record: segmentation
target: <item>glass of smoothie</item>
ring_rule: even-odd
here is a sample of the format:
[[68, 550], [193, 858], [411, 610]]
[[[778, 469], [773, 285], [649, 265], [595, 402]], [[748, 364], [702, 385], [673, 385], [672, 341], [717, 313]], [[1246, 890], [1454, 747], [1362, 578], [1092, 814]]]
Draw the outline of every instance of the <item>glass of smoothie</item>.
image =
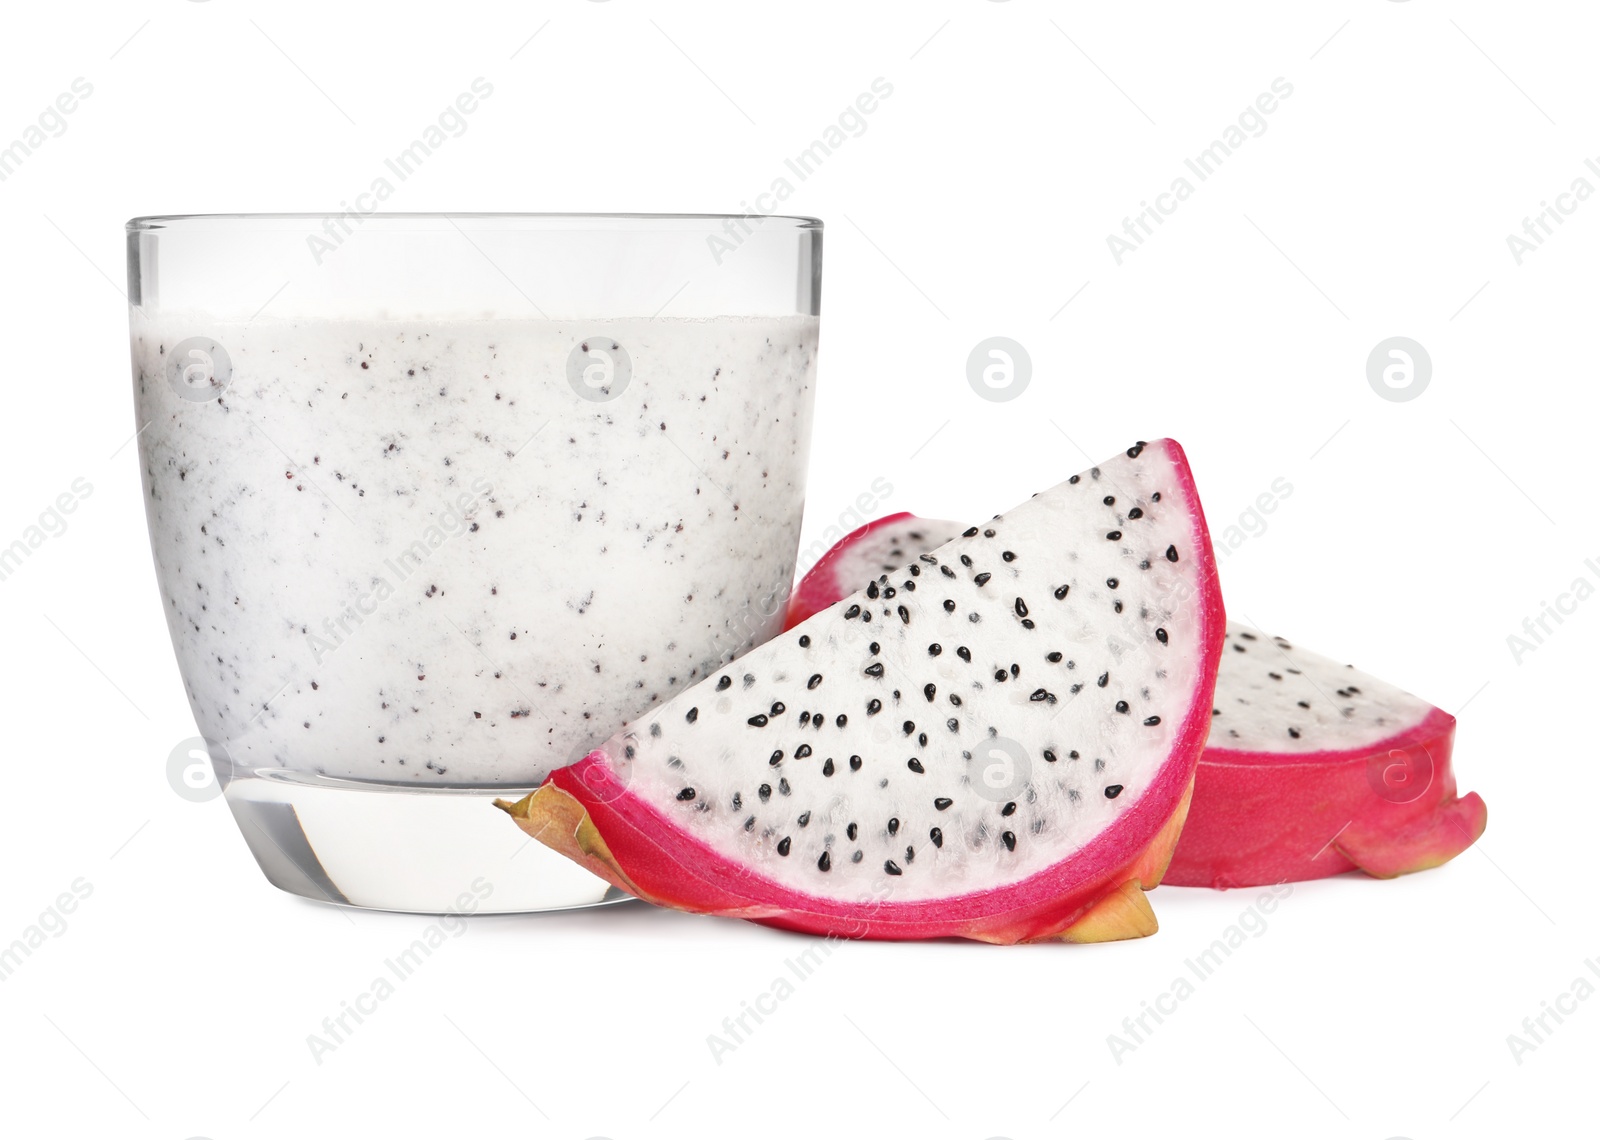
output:
[[343, 904], [403, 911], [515, 912], [592, 905], [620, 894], [524, 835], [490, 803], [519, 796], [636, 717], [781, 628], [801, 522], [818, 340], [822, 223], [804, 216], [349, 214], [144, 217], [127, 223], [133, 385], [143, 488], [160, 599], [192, 711], [225, 799], [268, 880], [288, 892]]

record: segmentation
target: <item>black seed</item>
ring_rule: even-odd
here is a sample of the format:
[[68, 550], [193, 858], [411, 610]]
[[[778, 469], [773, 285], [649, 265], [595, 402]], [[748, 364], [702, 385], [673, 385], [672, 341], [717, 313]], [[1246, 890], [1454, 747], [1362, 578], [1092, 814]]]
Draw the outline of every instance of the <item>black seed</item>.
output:
[[1002, 551], [1002, 560], [1008, 563], [1015, 561], [1016, 556], [1012, 551]]
[[1297, 705], [1302, 708], [1308, 709], [1311, 707], [1309, 701], [1302, 700], [1297, 702]]
[[798, 645], [803, 648], [810, 646], [810, 640], [809, 635], [801, 635], [798, 639]]
[[1118, 700], [1115, 705], [1115, 710], [1119, 713], [1126, 714], [1129, 710], [1128, 703], [1124, 700]]
[[863, 851], [857, 850], [851, 855], [851, 862], [857, 864], [861, 862], [863, 858]]
[[946, 565], [941, 566], [941, 571], [946, 577], [954, 579], [957, 576], [950, 566]]
[[913, 721], [907, 720], [902, 724], [903, 733], [908, 736], [914, 732], [916, 727]]
[[831, 869], [831, 861], [829, 853], [824, 851], [819, 858], [817, 864], [820, 871], [827, 872]]
[[979, 528], [975, 526], [969, 528], [963, 532], [963, 537], [971, 537], [977, 535]]
[[995, 674], [995, 680], [998, 682], [1004, 682], [1007, 678], [1007, 673], [1003, 670], [997, 670]]
[[781, 702], [774, 702], [769, 711], [771, 716], [778, 716], [783, 714], [786, 710], [786, 706]]
[[747, 719], [748, 724], [755, 727], [763, 727], [768, 723], [768, 719], [766, 715], [762, 714], [757, 714]]
[[1122, 532], [1119, 530], [1114, 530], [1107, 533], [1106, 538], [1112, 541], [1119, 541], [1122, 537]]
[[824, 763], [822, 771], [825, 777], [831, 777], [834, 773], [835, 768], [833, 759], [830, 757]]
[[778, 786], [779, 793], [786, 796], [791, 793], [791, 788], [786, 778], [780, 778]]
[[898, 818], [891, 817], [887, 824], [887, 828], [888, 832], [891, 836], [897, 833], [899, 826], [899, 822]]
[[1113, 590], [1117, 589], [1120, 581], [1114, 577], [1106, 578], [1106, 583], [1107, 587]]
[[1035, 624], [1032, 619], [1023, 618], [1020, 623], [1024, 629], [1031, 629], [1035, 628]]
[[1143, 723], [1147, 726], [1154, 726], [1160, 724], [1161, 718], [1157, 715], [1153, 715], [1146, 718]]
[[806, 744], [802, 744], [794, 750], [794, 757], [797, 759], [803, 759], [812, 755], [812, 749], [810, 745]]
[[980, 587], [985, 586], [992, 576], [988, 571], [977, 575], [974, 580], [976, 585]]
[[929, 836], [930, 840], [936, 848], [941, 848], [943, 841], [942, 829], [936, 827], [930, 828]]
[[942, 646], [938, 643], [931, 643], [928, 648], [929, 656], [936, 657], [942, 654]]
[[1073, 475], [1068, 480], [1069, 484], [1077, 484], [1081, 479], [1081, 475]]
[[992, 538], [996, 536], [996, 531], [991, 528], [983, 530], [984, 536]]
[[908, 864], [915, 861], [914, 847], [908, 845], [905, 850], [906, 851], [905, 858]]
[[1056, 763], [1058, 758], [1052, 750], [1047, 749], [1043, 751], [1043, 756], [1046, 761], [1050, 763]]
[[1103, 688], [1107, 686], [1109, 676], [1108, 671], [1100, 675], [1096, 682], [1097, 686]]
[[776, 847], [777, 851], [780, 856], [786, 856], [790, 853], [791, 841], [787, 836], [780, 840]]
[[871, 599], [877, 599], [879, 596], [879, 590], [876, 583], [870, 583], [866, 589], [866, 595]]
[[696, 795], [695, 789], [691, 787], [685, 787], [678, 793], [676, 798], [680, 801], [691, 801], [695, 799]]
[[1301, 735], [1298, 729], [1292, 727], [1288, 729], [1288, 733], [1291, 738], [1299, 739]]
[[742, 808], [742, 798], [740, 794], [736, 792], [731, 799], [731, 807], [735, 810]]
[[882, 593], [882, 597], [886, 600], [891, 599], [895, 596], [896, 592], [893, 587], [886, 586]]
[[686, 721], [689, 723], [695, 723], [698, 717], [698, 707], [692, 707], [686, 714]]
[[960, 560], [964, 566], [970, 568], [972, 565], [972, 561], [969, 555], [963, 554], [960, 556]]
[[956, 650], [957, 655], [964, 661], [968, 663], [972, 662], [972, 658], [969, 648], [962, 646]]
[[798, 825], [803, 828], [808, 825], [811, 814], [809, 810], [800, 815], [797, 820]]
[[1123, 603], [1119, 600], [1113, 603], [1114, 612], [1119, 614], [1123, 612]]
[[848, 825], [846, 830], [847, 838], [851, 841], [856, 840], [858, 832], [857, 825], [853, 822]]
[[1076, 750], [1070, 750], [1069, 753], [1069, 759], [1076, 760], [1080, 758], [1080, 753]]
[[1103, 504], [1107, 506], [1114, 505], [1115, 501], [1114, 497], [1111, 495], [1106, 495], [1103, 499]]
[[863, 761], [859, 755], [852, 755], [849, 759], [849, 766], [854, 772], [861, 769]]
[[1070, 589], [1069, 585], [1061, 585], [1054, 592], [1054, 597], [1058, 600], [1064, 599], [1068, 594]]
[[783, 760], [784, 754], [782, 750], [774, 750], [769, 759], [769, 766], [777, 766]]
[[960, 696], [954, 693], [948, 694], [948, 699], [953, 706], [959, 707], [963, 704]]
[[1055, 703], [1056, 699], [1053, 695], [1043, 688], [1038, 688], [1030, 696], [1030, 701], [1037, 702], [1046, 701], [1050, 703]]
[[885, 860], [884, 867], [885, 872], [893, 876], [898, 876], [902, 874], [901, 868], [892, 860]]
[[877, 714], [881, 709], [882, 705], [880, 700], [876, 698], [871, 698], [867, 705], [867, 713], [869, 716]]
[[880, 662], [874, 662], [865, 669], [864, 673], [869, 676], [876, 678], [881, 678], [884, 673], [884, 665]]
[[897, 607], [897, 612], [904, 624], [909, 624], [910, 619], [908, 609], [904, 604]]
[[1155, 631], [1155, 635], [1158, 641], [1163, 645], [1168, 644], [1169, 636], [1166, 630], [1158, 627]]
[[823, 678], [822, 674], [818, 673], [812, 675], [808, 682], [807, 686], [808, 690], [813, 690], [821, 683]]
[[857, 604], [852, 604], [845, 612], [843, 616], [847, 619], [853, 619], [859, 616], [861, 612], [861, 607]]
[[1144, 441], [1138, 441], [1135, 445], [1127, 450], [1127, 455], [1131, 458], [1137, 458], [1145, 445]]
[[925, 774], [924, 767], [918, 758], [913, 757], [908, 760], [908, 769], [917, 774]]
[[934, 701], [936, 693], [936, 684], [929, 682], [923, 689], [926, 700], [930, 703]]
[[744, 829], [748, 832], [753, 831], [756, 820], [754, 816], [752, 816], [747, 818], [744, 824]]
[[845, 714], [839, 714], [836, 718], [835, 723], [837, 727], [842, 729], [846, 726], [848, 719]]
[[1018, 617], [1026, 617], [1029, 611], [1025, 601], [1020, 597], [1016, 597], [1014, 605], [1015, 611]]
[[937, 810], [943, 811], [949, 808], [954, 803], [952, 799], [945, 797], [939, 797], [934, 800], [934, 804]]
[[954, 733], [959, 731], [959, 721], [955, 718], [949, 718], [946, 723], [948, 730]]
[[1123, 786], [1119, 784], [1115, 784], [1106, 787], [1104, 790], [1105, 797], [1109, 799], [1114, 799], [1123, 791]]
[[810, 722], [812, 714], [808, 711], [803, 711], [799, 719], [800, 726], [804, 727]]
[[1003, 807], [1001, 813], [1003, 817], [1009, 817], [1015, 813], [1017, 806], [1015, 802], [1008, 802]]
[[1168, 561], [1175, 563], [1180, 559], [1174, 545], [1169, 545], [1166, 551], [1166, 557]]
[[771, 786], [767, 784], [762, 784], [758, 789], [758, 797], [764, 803], [770, 799], [772, 792]]
[[946, 599], [943, 606], [947, 613], [952, 613], [956, 610], [956, 605], [954, 601], [949, 599]]
[[931, 565], [937, 565], [937, 559], [929, 554], [919, 555], [919, 560], [927, 563]]
[[731, 677], [724, 675], [719, 681], [716, 687], [716, 691], [720, 692], [725, 690], [731, 686]]
[[874, 641], [869, 644], [869, 650], [871, 654], [876, 655], [880, 652], [881, 647], [879, 643]]
[[1161, 501], [1161, 492], [1155, 492], [1150, 496], [1152, 502], [1157, 502]]
[[1135, 507], [1130, 509], [1127, 516], [1131, 520], [1136, 520], [1142, 517], [1143, 513], [1141, 508]]
[[1063, 655], [1059, 652], [1051, 652], [1046, 655], [1046, 660], [1051, 663], [1059, 663], [1062, 659]]
[[928, 740], [926, 732], [918, 733], [918, 742], [920, 747], [926, 747]]
[[1001, 839], [1008, 851], [1014, 851], [1016, 844], [1016, 838], [1013, 832], [1007, 831], [1002, 833]]

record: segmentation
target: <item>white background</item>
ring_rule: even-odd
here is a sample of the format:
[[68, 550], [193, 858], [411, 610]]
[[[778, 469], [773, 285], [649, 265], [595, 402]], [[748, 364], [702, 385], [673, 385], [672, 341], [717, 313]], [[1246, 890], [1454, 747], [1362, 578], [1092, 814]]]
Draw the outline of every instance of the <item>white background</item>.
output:
[[[1581, 577], [1600, 585], [1589, 427], [1595, 418], [1593, 324], [1600, 204], [1589, 200], [1518, 266], [1505, 239], [1600, 157], [1596, 24], [1583, 5], [1338, 1], [1086, 8], [1057, 2], [810, 3], [258, 4], [136, 2], [13, 6], [1, 34], [0, 139], [9, 142], [80, 75], [94, 93], [0, 188], [7, 228], [0, 297], [11, 361], [0, 427], [0, 540], [11, 541], [80, 476], [94, 486], [75, 516], [0, 587], [6, 672], [0, 943], [14, 939], [80, 877], [93, 893], [0, 989], [0, 1127], [10, 1134], [212, 1137], [527, 1133], [536, 1136], [864, 1135], [1015, 1138], [1193, 1129], [1265, 1137], [1576, 1135], [1600, 1042], [1600, 1000], [1588, 1000], [1519, 1065], [1505, 1040], [1600, 958], [1590, 842], [1596, 793], [1591, 599], [1518, 663], [1506, 638]], [[167, 641], [144, 530], [129, 398], [122, 222], [144, 213], [337, 209], [480, 75], [496, 93], [388, 204], [389, 209], [739, 211], [880, 75], [895, 92], [783, 207], [827, 221], [823, 340], [806, 543], [882, 476], [895, 487], [883, 508], [982, 518], [1141, 438], [1174, 435], [1186, 445], [1217, 533], [1282, 476], [1294, 492], [1222, 565], [1230, 613], [1388, 677], [1459, 714], [1458, 774], [1491, 805], [1484, 841], [1447, 868], [1388, 883], [1353, 877], [1297, 886], [1255, 937], [1119, 1065], [1106, 1040], [1248, 907], [1257, 893], [1159, 889], [1155, 938], [1104, 947], [846, 944], [738, 1051], [714, 1063], [705, 1038], [810, 943], [754, 926], [635, 908], [471, 922], [336, 1052], [314, 1063], [305, 1041], [428, 923], [424, 918], [336, 910], [278, 893], [261, 878], [222, 802], [187, 803], [166, 784], [167, 752], [195, 732]], [[1139, 250], [1116, 265], [1105, 240], [1281, 76], [1294, 94]], [[966, 384], [967, 353], [994, 334], [1027, 346], [1034, 380], [1019, 400], [984, 402]], [[1419, 340], [1434, 362], [1431, 386], [1411, 402], [1381, 400], [1365, 378], [1368, 352], [1394, 334]]]

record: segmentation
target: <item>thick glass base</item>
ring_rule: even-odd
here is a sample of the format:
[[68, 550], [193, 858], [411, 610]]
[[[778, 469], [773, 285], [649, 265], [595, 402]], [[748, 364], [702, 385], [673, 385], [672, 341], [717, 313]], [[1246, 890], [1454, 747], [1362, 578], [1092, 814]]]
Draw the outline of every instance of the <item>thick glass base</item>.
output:
[[284, 891], [312, 899], [348, 906], [413, 913], [520, 913], [588, 907], [632, 898], [525, 835], [492, 804], [495, 798], [518, 799], [522, 790], [468, 788], [409, 788], [268, 770], [234, 773], [223, 792], [249, 847], [269, 881]]

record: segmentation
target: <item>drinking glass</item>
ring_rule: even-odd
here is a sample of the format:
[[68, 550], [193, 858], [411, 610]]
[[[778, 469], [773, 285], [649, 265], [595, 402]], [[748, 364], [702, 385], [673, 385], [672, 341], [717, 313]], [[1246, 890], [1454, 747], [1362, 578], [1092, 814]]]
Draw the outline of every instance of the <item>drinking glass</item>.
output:
[[285, 891], [338, 903], [402, 911], [527, 911], [596, 904], [621, 893], [527, 838], [490, 801], [518, 797], [630, 720], [781, 628], [801, 522], [818, 340], [822, 223], [808, 217], [687, 215], [347, 214], [145, 217], [127, 223], [132, 364], [142, 478], [156, 577], [181, 675], [216, 780], [266, 878]]

